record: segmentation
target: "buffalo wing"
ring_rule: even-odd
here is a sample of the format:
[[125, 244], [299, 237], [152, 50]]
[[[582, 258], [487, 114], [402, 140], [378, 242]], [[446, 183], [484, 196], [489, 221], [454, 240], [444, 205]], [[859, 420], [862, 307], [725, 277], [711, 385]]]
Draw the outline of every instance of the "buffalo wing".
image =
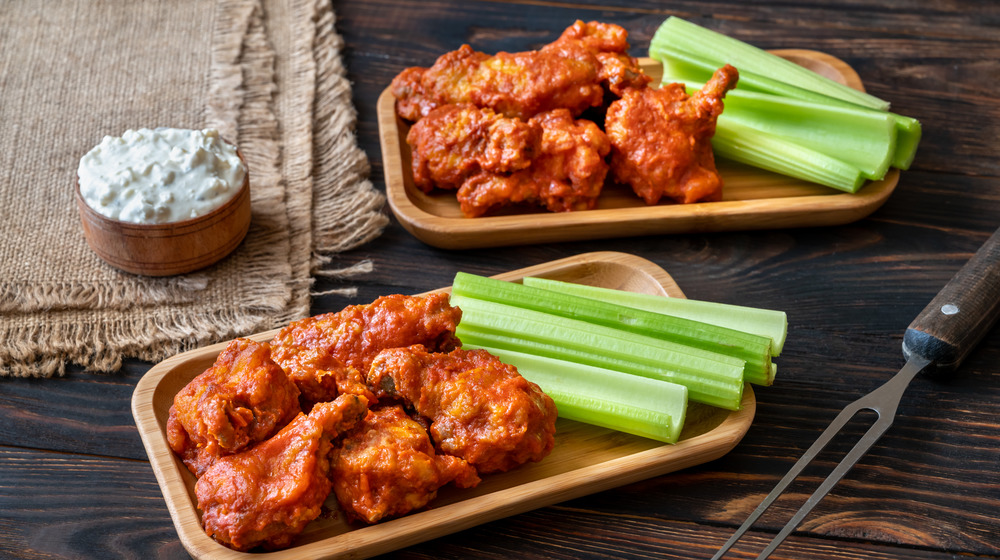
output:
[[649, 205], [655, 204], [663, 197], [682, 203], [721, 200], [722, 180], [715, 166], [711, 141], [719, 114], [723, 111], [723, 99], [727, 91], [735, 87], [738, 80], [738, 72], [734, 67], [727, 65], [717, 71], [703, 88], [689, 97], [681, 84], [666, 84], [660, 88], [631, 89], [609, 106], [605, 121], [606, 130], [612, 145], [611, 167], [616, 180], [627, 184]]
[[430, 434], [439, 452], [460, 457], [475, 467], [480, 474], [505, 471], [530, 461], [539, 461], [553, 449], [557, 411], [552, 399], [541, 391], [537, 385], [523, 378], [516, 369], [483, 350], [454, 350], [448, 353], [427, 352], [422, 346], [417, 346], [385, 350], [376, 357], [369, 372], [368, 381], [379, 398], [398, 399], [430, 421]]

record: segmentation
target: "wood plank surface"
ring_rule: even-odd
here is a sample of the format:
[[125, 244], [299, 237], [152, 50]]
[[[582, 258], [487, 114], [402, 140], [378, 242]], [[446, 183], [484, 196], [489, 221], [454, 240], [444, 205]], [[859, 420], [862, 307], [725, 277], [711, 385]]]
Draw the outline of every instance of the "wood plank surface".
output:
[[[920, 119], [925, 134], [912, 169], [904, 172], [890, 200], [867, 219], [841, 226], [746, 232], [667, 235], [452, 251], [423, 245], [394, 221], [381, 238], [336, 260], [345, 265], [370, 258], [375, 271], [361, 282], [319, 278], [316, 291], [357, 286], [356, 296], [330, 295], [315, 299], [314, 313], [333, 311], [389, 293], [416, 293], [447, 285], [457, 270], [490, 275], [591, 251], [628, 251], [663, 266], [689, 298], [783, 309], [791, 324], [775, 386], [757, 391], [757, 416], [743, 441], [727, 455], [711, 463], [495, 521], [386, 555], [392, 558], [558, 558], [709, 558], [843, 406], [878, 386], [902, 366], [902, 331], [1000, 223], [1000, 102], [1000, 4], [969, 0], [935, 3], [918, 0], [837, 0], [820, 3], [620, 0], [578, 1], [334, 0], [337, 29], [346, 40], [345, 61], [359, 117], [358, 139], [372, 162], [372, 183], [384, 187], [375, 102], [393, 76], [407, 66], [431, 64], [438, 55], [466, 43], [482, 51], [525, 50], [552, 40], [575, 19], [619, 22], [629, 30], [634, 55], [643, 57], [650, 37], [665, 16], [678, 15], [768, 49], [799, 48], [828, 52], [853, 66], [871, 93], [891, 101], [895, 111]], [[1000, 558], [1000, 329], [993, 329], [950, 380], [915, 379], [904, 396], [893, 427], [774, 554], [772, 559], [909, 559]], [[95, 375], [75, 370], [59, 380], [0, 379], [0, 558], [188, 558], [174, 529], [130, 413], [131, 392], [150, 364], [128, 362], [118, 375]], [[859, 422], [833, 444], [727, 557], [753, 558], [866, 427]]]

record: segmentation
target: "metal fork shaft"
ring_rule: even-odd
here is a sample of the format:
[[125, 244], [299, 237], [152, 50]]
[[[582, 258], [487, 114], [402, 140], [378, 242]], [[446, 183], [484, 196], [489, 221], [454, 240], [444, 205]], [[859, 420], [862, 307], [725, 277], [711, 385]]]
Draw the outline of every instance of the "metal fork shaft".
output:
[[915, 375], [928, 365], [930, 361], [914, 355], [895, 376], [877, 389], [846, 406], [781, 480], [776, 486], [715, 555], [711, 560], [720, 560], [725, 554], [799, 475], [804, 469], [847, 423], [861, 410], [870, 409], [878, 414], [876, 421], [797, 512], [759, 555], [758, 560], [765, 560], [790, 533], [794, 531], [813, 508], [843, 477], [892, 424], [895, 413], [904, 391]]

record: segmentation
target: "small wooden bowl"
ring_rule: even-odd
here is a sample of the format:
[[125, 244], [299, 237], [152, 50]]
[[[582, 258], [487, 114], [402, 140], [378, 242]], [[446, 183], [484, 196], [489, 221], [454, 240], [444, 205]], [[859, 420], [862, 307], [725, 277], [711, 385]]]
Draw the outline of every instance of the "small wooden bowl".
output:
[[[248, 169], [239, 190], [233, 197], [216, 209], [202, 216], [172, 223], [152, 224], [141, 224], [116, 220], [106, 217], [89, 206], [82, 196], [78, 177], [75, 186], [75, 196], [86, 240], [91, 249], [105, 262], [123, 271], [146, 276], [167, 276], [188, 273], [217, 263], [237, 248], [248, 232], [251, 218], [251, 201]], [[242, 154], [237, 151], [240, 160], [247, 166]]]

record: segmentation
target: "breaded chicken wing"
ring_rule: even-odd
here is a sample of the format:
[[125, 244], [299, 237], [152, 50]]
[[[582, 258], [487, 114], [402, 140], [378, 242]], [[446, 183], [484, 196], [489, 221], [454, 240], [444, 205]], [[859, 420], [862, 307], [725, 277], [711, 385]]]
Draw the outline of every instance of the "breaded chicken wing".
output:
[[278, 344], [270, 346], [272, 359], [285, 370], [290, 380], [297, 385], [301, 393], [300, 401], [306, 411], [316, 403], [334, 400], [340, 394], [357, 394], [365, 397], [369, 403], [374, 403], [376, 399], [365, 383], [363, 375], [355, 368], [345, 364], [332, 355], [325, 347], [306, 347]]
[[481, 482], [475, 469], [464, 460], [454, 456], [437, 454], [424, 427], [408, 416], [401, 406], [389, 406], [371, 411], [360, 424], [345, 436], [331, 454], [333, 489], [343, 512], [351, 519], [371, 523], [402, 515], [424, 507], [436, 497], [438, 489], [450, 482], [461, 488], [473, 487]]
[[539, 131], [539, 141], [529, 167], [510, 173], [494, 173], [483, 171], [468, 178], [459, 189], [457, 197], [462, 213], [469, 217], [478, 217], [495, 211], [505, 206], [524, 203], [538, 205], [552, 212], [584, 210], [594, 208], [602, 191], [609, 167], [605, 159], [611, 148], [609, 138], [592, 121], [581, 119], [575, 120], [567, 109], [557, 109], [536, 115], [527, 122]]
[[443, 104], [468, 103], [490, 108], [506, 116], [527, 119], [538, 113], [564, 107], [575, 116], [589, 108], [603, 105], [606, 90], [619, 94], [628, 87], [644, 87], [650, 80], [628, 54], [627, 32], [622, 27], [612, 24], [577, 21], [556, 40], [538, 50], [513, 53], [500, 52], [492, 56], [476, 51], [467, 45], [441, 56], [430, 68], [409, 67], [394, 79], [391, 88], [397, 102], [397, 113], [406, 120], [417, 121], [434, 108]]
[[422, 343], [432, 349], [447, 351], [460, 346], [460, 341], [453, 335], [462, 315], [460, 309], [450, 306], [448, 294], [433, 294], [425, 296], [411, 296], [395, 294], [380, 297], [368, 304], [349, 306], [338, 312], [316, 315], [293, 322], [281, 329], [270, 343], [271, 345], [322, 349], [343, 364], [361, 372], [367, 372], [375, 355], [383, 349]]
[[514, 118], [507, 118], [489, 109], [481, 109], [469, 103], [442, 105], [432, 110], [422, 119], [412, 126], [407, 136], [407, 142], [411, 147], [414, 184], [426, 193], [435, 188], [458, 189], [465, 180], [479, 172], [506, 173], [526, 168], [530, 165], [540, 139], [540, 132], [536, 126]]
[[367, 412], [367, 401], [358, 395], [343, 395], [331, 402], [319, 403], [307, 414], [301, 413], [273, 437], [243, 452], [221, 458], [206, 471], [196, 484], [195, 491], [205, 531], [218, 541], [236, 550], [245, 551], [260, 546], [269, 549], [287, 547], [306, 525], [320, 514], [322, 505], [331, 491], [329, 452], [332, 448], [331, 439], [352, 428]]
[[439, 452], [460, 457], [475, 467], [480, 474], [505, 471], [530, 461], [539, 461], [553, 449], [557, 411], [552, 399], [541, 391], [537, 385], [524, 379], [513, 366], [507, 365], [486, 351], [457, 349], [447, 353], [430, 353], [420, 345], [407, 348], [396, 348], [383, 351], [376, 357], [368, 374], [368, 382], [379, 398], [400, 399], [419, 414], [430, 420], [430, 434]]
[[196, 377], [177, 393], [169, 410], [166, 432], [169, 446], [195, 475], [199, 476], [220, 457], [239, 452], [270, 437], [300, 413], [299, 390], [286, 374], [271, 358], [269, 345], [242, 338], [238, 338], [229, 343], [216, 359], [214, 365]]
[[669, 84], [659, 88], [630, 89], [609, 106], [605, 121], [605, 128], [612, 145], [611, 168], [616, 179], [627, 184], [648, 204], [655, 204], [663, 197], [682, 203], [721, 200], [722, 180], [716, 169], [711, 141], [719, 114], [723, 111], [723, 99], [727, 91], [735, 87], [738, 80], [738, 72], [733, 66], [727, 65], [715, 72], [710, 81], [699, 91], [689, 97], [682, 84]]

